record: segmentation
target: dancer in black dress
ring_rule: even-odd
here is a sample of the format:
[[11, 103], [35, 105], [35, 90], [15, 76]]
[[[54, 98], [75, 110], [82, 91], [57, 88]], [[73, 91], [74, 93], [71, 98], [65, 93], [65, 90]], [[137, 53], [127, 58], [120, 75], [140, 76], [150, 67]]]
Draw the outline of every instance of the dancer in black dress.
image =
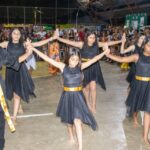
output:
[[[132, 45], [127, 48], [125, 48], [125, 44], [126, 40], [125, 38], [122, 42], [121, 49], [120, 53], [121, 51], [121, 54], [125, 54], [131, 52], [134, 54], [139, 54], [143, 53], [143, 50], [142, 49], [145, 37], [145, 35], [141, 35], [139, 38], [138, 42], [136, 44]], [[132, 63], [130, 71], [126, 79], [127, 79], [128, 83], [131, 83], [132, 79], [134, 79], [135, 73], [135, 63]]]
[[[98, 83], [105, 91], [106, 89], [106, 88], [105, 84], [101, 70], [100, 64], [101, 63], [97, 62], [95, 63], [84, 70], [83, 69], [84, 77], [83, 85], [84, 87], [84, 92], [86, 99], [87, 104], [90, 110], [94, 113], [96, 113], [96, 83]], [[85, 41], [83, 42], [71, 41], [67, 39], [60, 38], [57, 30], [56, 33], [57, 38], [59, 41], [67, 44], [81, 49], [81, 52], [82, 62], [86, 62], [93, 58], [95, 56], [99, 54], [100, 52], [99, 48], [104, 46], [105, 43], [101, 42], [98, 42], [97, 39], [96, 35], [94, 31], [87, 31], [86, 34]], [[109, 46], [112, 45], [118, 44], [122, 42], [122, 40], [118, 40], [120, 41], [115, 41], [107, 42]]]
[[[142, 50], [143, 46], [145, 37], [145, 35], [141, 35], [137, 43], [133, 45], [132, 45], [125, 49], [124, 46], [125, 48], [125, 44], [126, 40], [125, 38], [122, 42], [121, 49], [121, 54], [123, 54], [131, 52], [134, 54], [139, 54], [139, 55], [143, 53], [143, 48]], [[131, 67], [126, 79], [129, 84], [129, 86], [128, 90], [130, 90], [130, 85], [135, 76], [136, 69], [136, 65], [135, 63], [131, 63]], [[138, 112], [134, 112], [133, 116], [134, 124], [135, 127], [139, 126], [138, 121]], [[129, 116], [128, 109], [127, 111], [127, 116]]]
[[86, 68], [96, 62], [104, 56], [107, 52], [107, 51], [104, 52], [92, 58], [90, 61], [83, 63], [80, 62], [80, 54], [79, 50], [73, 48], [68, 52], [68, 56], [65, 63], [57, 62], [54, 60], [50, 58], [34, 48], [30, 48], [47, 62], [60, 69], [62, 73], [64, 83], [63, 84], [64, 86], [63, 91], [57, 110], [57, 116], [59, 116], [60, 117], [62, 122], [67, 124], [68, 130], [69, 132], [70, 142], [74, 142], [73, 129], [73, 125], [75, 125], [78, 142], [78, 146], [79, 144], [78, 150], [82, 150], [82, 126], [81, 124], [82, 122], [92, 127], [93, 130], [96, 130], [97, 126], [97, 124], [85, 101], [85, 99], [82, 90], [82, 85], [83, 77], [82, 70]]
[[[133, 115], [134, 112], [143, 111], [144, 111], [144, 131], [143, 138], [146, 145], [150, 148], [150, 142], [148, 138], [149, 131], [150, 127], [150, 37], [146, 37], [144, 43], [144, 52], [141, 54], [135, 54], [131, 56], [127, 57], [113, 56], [115, 55], [108, 54], [107, 57], [115, 61], [120, 62], [135, 62], [136, 64], [136, 69], [135, 76], [131, 83], [131, 88], [130, 92], [126, 101], [126, 105], [130, 108], [130, 115]], [[105, 48], [105, 50], [108, 50], [108, 48]]]
[[[4, 135], [5, 133], [5, 122], [4, 113], [2, 109], [2, 108], [0, 103], [0, 150], [3, 150], [4, 149], [5, 141]], [[1, 75], [0, 76], [0, 85], [4, 90], [4, 85]]]
[[[6, 98], [10, 100], [14, 99], [14, 110], [12, 119], [15, 123], [20, 103], [20, 99], [25, 100], [23, 101], [29, 102], [29, 97], [30, 95], [34, 95], [34, 84], [27, 70], [27, 68], [24, 62], [30, 56], [32, 52], [30, 50], [26, 50], [26, 45], [31, 42], [30, 41], [26, 41], [26, 42], [23, 41], [21, 32], [18, 28], [14, 28], [10, 33], [9, 41], [5, 41], [1, 43], [0, 42], [0, 47], [5, 48], [6, 48], [6, 52], [5, 50], [3, 54], [2, 52], [0, 58], [2, 58], [0, 61], [2, 63], [4, 62], [1, 60], [7, 61], [6, 74], [5, 73], [6, 79], [5, 78], [6, 86]], [[49, 39], [42, 41], [34, 43], [32, 43], [32, 46], [41, 46], [49, 42], [50, 41], [54, 40], [53, 38], [49, 38]], [[6, 58], [2, 55], [7, 56], [7, 59], [4, 59]]]

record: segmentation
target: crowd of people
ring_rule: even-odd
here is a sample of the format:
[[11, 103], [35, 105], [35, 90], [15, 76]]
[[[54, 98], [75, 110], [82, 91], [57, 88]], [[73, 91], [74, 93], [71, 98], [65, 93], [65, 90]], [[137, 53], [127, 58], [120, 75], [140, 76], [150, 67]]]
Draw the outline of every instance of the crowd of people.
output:
[[[124, 32], [126, 33], [126, 37], [127, 39], [126, 44], [125, 46], [127, 47], [137, 42], [141, 34], [149, 35], [150, 34], [150, 30], [148, 27], [143, 30], [139, 30], [141, 31], [135, 29], [123, 27], [121, 26], [111, 26], [109, 25], [102, 29], [97, 29], [96, 26], [94, 30], [97, 36], [97, 40], [101, 42], [105, 42], [114, 41], [120, 40]], [[23, 38], [26, 39], [27, 37], [31, 39], [34, 42], [50, 38], [53, 34], [54, 32], [53, 28], [52, 30], [47, 30], [42, 26], [31, 26], [31, 25], [28, 27], [24, 27], [26, 28], [21, 27], [20, 29], [23, 35]], [[63, 29], [59, 29], [59, 33], [60, 37], [67, 39], [78, 41], [84, 41], [84, 37], [86, 33], [86, 31], [91, 27], [81, 26], [78, 29], [74, 28]], [[10, 31], [11, 31], [11, 28], [7, 28], [2, 26], [0, 26], [0, 42], [7, 40], [8, 40]], [[114, 45], [116, 46], [111, 46], [111, 52], [115, 54], [120, 54], [120, 45]], [[63, 52], [67, 50], [68, 48], [66, 45], [62, 44], [59, 45], [60, 53], [60, 57], [64, 57]], [[40, 47], [40, 50], [44, 52], [45, 54], [49, 54], [49, 49], [48, 45], [44, 45], [43, 47]], [[106, 61], [111, 62], [113, 61], [107, 58]]]

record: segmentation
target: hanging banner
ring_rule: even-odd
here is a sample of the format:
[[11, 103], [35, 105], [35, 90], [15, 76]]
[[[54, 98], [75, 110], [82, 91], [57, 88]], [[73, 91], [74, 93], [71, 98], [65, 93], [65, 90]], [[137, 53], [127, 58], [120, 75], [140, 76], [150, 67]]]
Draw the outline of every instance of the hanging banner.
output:
[[62, 29], [74, 28], [76, 26], [73, 24], [60, 24], [56, 26], [59, 28]]
[[138, 29], [138, 30], [142, 27], [146, 25], [147, 25], [147, 14], [145, 13], [138, 13], [136, 14], [132, 14], [126, 15], [125, 26], [130, 28], [131, 27], [134, 29]]
[[43, 29], [47, 31], [50, 30], [54, 30], [56, 28], [54, 26], [50, 25], [43, 25]]

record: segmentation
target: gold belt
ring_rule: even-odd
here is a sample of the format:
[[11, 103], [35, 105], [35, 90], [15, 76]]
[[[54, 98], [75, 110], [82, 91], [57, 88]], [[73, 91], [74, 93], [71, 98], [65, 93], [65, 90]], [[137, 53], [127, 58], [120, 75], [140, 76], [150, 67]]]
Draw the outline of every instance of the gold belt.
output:
[[147, 77], [135, 76], [136, 80], [145, 81], [150, 81], [150, 77]]
[[81, 60], [84, 62], [86, 62], [90, 60], [89, 58], [82, 58]]
[[82, 90], [82, 86], [78, 87], [64, 87], [64, 91], [81, 91]]
[[9, 127], [11, 131], [11, 132], [15, 132], [15, 128], [10, 116], [7, 106], [7, 105], [5, 101], [4, 95], [0, 84], [0, 104], [4, 112], [6, 120], [7, 120]]

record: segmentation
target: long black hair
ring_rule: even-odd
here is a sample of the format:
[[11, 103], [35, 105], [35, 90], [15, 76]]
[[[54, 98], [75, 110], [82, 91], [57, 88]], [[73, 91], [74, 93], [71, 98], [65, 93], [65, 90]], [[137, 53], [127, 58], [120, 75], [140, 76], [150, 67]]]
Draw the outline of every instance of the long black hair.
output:
[[9, 42], [12, 43], [13, 39], [12, 38], [12, 34], [14, 30], [18, 30], [19, 31], [21, 36], [19, 40], [19, 44], [23, 44], [23, 36], [22, 31], [18, 28], [15, 28], [11, 29], [9, 36]]
[[95, 34], [95, 43], [94, 41], [93, 45], [97, 45], [98, 44], [97, 37], [97, 36], [94, 30], [87, 30], [85, 34], [84, 42], [87, 47], [88, 45], [88, 37], [93, 34], [94, 36]]
[[141, 47], [144, 52], [145, 45], [149, 42], [150, 42], [150, 36], [145, 36], [144, 40], [142, 44], [142, 47]]
[[76, 48], [73, 47], [69, 48], [70, 49], [66, 52], [65, 56], [65, 60], [64, 62], [68, 67], [69, 65], [69, 60], [71, 56], [78, 56], [79, 57], [79, 61], [78, 66], [81, 66], [81, 59], [80, 50]]
[[141, 34], [138, 40], [139, 42], [139, 39], [143, 36], [144, 36], [144, 40], [142, 41], [141, 48], [144, 48], [146, 36], [142, 33]]
[[144, 41], [146, 45], [149, 41], [150, 43], [150, 36], [146, 36], [145, 41]]

